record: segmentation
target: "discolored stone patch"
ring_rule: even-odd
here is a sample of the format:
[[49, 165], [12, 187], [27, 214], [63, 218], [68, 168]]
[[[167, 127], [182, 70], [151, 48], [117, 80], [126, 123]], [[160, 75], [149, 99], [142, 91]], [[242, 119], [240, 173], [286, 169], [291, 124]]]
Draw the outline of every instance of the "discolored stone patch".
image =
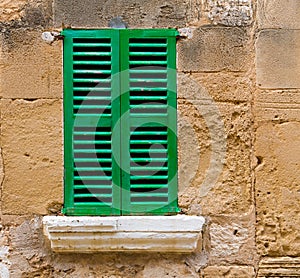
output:
[[204, 269], [203, 272], [203, 278], [250, 278], [254, 278], [255, 274], [254, 267], [248, 266], [241, 266], [237, 265], [235, 266], [210, 266]]
[[274, 1], [270, 0], [258, 0], [257, 2], [258, 20], [258, 24], [259, 28], [264, 29], [278, 28], [279, 29], [299, 29], [300, 25], [299, 19], [300, 7], [300, 2], [297, 0], [278, 0]]
[[257, 223], [257, 239], [258, 249], [261, 255], [280, 256], [286, 255], [293, 256], [300, 256], [299, 229], [300, 221], [299, 216], [300, 212], [299, 208], [300, 196], [299, 188], [300, 178], [300, 167], [299, 169], [300, 153], [299, 149], [300, 141], [300, 122], [286, 122], [279, 124], [269, 122], [265, 122], [259, 126], [256, 133], [255, 154], [259, 162], [256, 168], [256, 183]]
[[62, 98], [62, 42], [60, 41], [50, 45], [44, 42], [41, 38], [41, 32], [24, 29], [20, 30], [12, 30], [9, 39], [3, 39], [2, 66], [2, 76], [1, 93], [4, 98]]
[[118, 1], [114, 0], [110, 1], [105, 0], [97, 1], [93, 0], [83, 1], [72, 0], [74, 1], [54, 0], [54, 25], [57, 27], [65, 26], [80, 27], [93, 27], [100, 28], [107, 27], [110, 20], [120, 15], [130, 28], [168, 28], [172, 27], [185, 26], [189, 21], [198, 20], [200, 15], [201, 4], [196, 0], [189, 1], [185, 0], [167, 1], [162, 2], [157, 0], [151, 1], [139, 1], [135, 0], [123, 1]]
[[3, 158], [5, 170], [5, 177], [3, 182], [2, 201], [3, 214], [47, 214], [47, 208], [50, 203], [55, 202], [62, 202], [62, 192], [63, 188], [62, 183], [62, 127], [61, 101], [57, 100], [36, 100], [32, 101], [18, 100], [1, 100], [1, 107], [2, 112], [1, 119], [2, 124], [1, 129], [3, 154]]
[[49, 27], [52, 23], [52, 0], [34, 0], [30, 1], [20, 0], [5, 0], [0, 2], [0, 12], [2, 12], [0, 18], [0, 23], [1, 31], [9, 35], [10, 30], [14, 29], [27, 28], [33, 29], [36, 28], [44, 28]]
[[249, 47], [250, 38], [246, 28], [211, 27], [203, 27], [194, 30], [192, 38], [179, 41], [178, 46], [178, 68], [180, 71], [195, 72], [205, 72], [228, 71], [245, 71], [249, 65]]
[[259, 88], [274, 89], [281, 89], [300, 88], [300, 58], [299, 54], [300, 44], [300, 30], [271, 30], [264, 30], [259, 33], [256, 44], [256, 62], [257, 84]]

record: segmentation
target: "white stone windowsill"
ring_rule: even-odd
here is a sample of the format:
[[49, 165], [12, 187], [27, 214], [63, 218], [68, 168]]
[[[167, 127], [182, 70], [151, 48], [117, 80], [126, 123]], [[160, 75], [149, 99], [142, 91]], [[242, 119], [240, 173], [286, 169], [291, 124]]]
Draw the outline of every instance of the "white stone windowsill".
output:
[[45, 216], [43, 219], [44, 232], [50, 241], [52, 250], [59, 253], [72, 252], [85, 253], [115, 251], [119, 252], [121, 251], [158, 252], [168, 252], [187, 253], [195, 251], [201, 246], [201, 235], [202, 229], [205, 219], [200, 216], [193, 216], [177, 215], [175, 216], [129, 216], [107, 217], [94, 217], [82, 216], [78, 217], [62, 216]]

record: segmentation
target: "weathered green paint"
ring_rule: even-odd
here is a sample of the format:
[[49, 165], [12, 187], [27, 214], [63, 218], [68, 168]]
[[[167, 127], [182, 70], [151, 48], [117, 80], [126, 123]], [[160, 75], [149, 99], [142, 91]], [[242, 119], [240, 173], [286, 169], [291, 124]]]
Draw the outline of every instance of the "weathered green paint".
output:
[[73, 159], [73, 127], [74, 123], [73, 110], [73, 92], [72, 94], [73, 82], [72, 74], [73, 66], [72, 62], [73, 60], [73, 38], [67, 35], [64, 39], [64, 53], [63, 57], [64, 65], [64, 212], [66, 213], [66, 208], [74, 207], [73, 182], [73, 170], [74, 166]]

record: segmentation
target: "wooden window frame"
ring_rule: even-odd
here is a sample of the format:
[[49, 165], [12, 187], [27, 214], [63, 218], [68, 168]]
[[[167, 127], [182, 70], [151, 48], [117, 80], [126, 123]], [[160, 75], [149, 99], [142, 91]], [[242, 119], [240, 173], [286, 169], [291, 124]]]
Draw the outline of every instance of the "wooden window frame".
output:
[[[96, 29], [84, 30], [66, 29], [61, 33], [64, 37], [64, 159], [65, 175], [64, 206], [63, 213], [68, 215], [166, 215], [179, 213], [177, 195], [177, 150], [176, 121], [176, 41], [177, 31], [173, 29], [106, 29], [102, 30]], [[74, 111], [73, 86], [74, 74], [73, 69], [74, 47], [74, 39], [107, 38], [111, 39], [111, 95], [112, 99], [111, 106], [111, 127], [113, 131], [111, 148], [112, 148], [112, 194], [113, 198], [112, 205], [92, 205], [79, 205], [74, 202], [74, 128], [76, 121]], [[130, 80], [129, 73], [130, 55], [129, 47], [130, 39], [166, 39], [167, 45], [166, 63], [167, 77], [167, 117], [163, 119], [159, 117], [151, 117], [151, 121], [160, 123], [167, 127], [168, 185], [168, 200], [166, 205], [148, 204], [132, 205], [130, 199], [130, 164], [129, 143], [124, 148], [124, 142], [130, 142], [130, 124], [132, 120], [128, 112], [130, 108], [129, 93]], [[109, 121], [104, 114], [100, 119], [92, 116], [84, 120], [85, 124], [98, 126], [99, 122]]]

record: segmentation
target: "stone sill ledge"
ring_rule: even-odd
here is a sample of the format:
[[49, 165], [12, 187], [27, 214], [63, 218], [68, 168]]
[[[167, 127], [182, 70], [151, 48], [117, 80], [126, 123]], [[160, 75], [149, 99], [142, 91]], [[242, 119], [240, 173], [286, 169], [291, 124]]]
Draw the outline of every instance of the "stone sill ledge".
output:
[[205, 219], [200, 216], [193, 216], [178, 215], [174, 216], [129, 216], [107, 217], [95, 217], [81, 216], [77, 217], [63, 216], [47, 216], [43, 217], [43, 223], [44, 233], [50, 241], [52, 250], [59, 253], [73, 252], [82, 253], [88, 253], [112, 251], [145, 252], [165, 252], [188, 253], [193, 252], [200, 248], [201, 240], [201, 232]]

